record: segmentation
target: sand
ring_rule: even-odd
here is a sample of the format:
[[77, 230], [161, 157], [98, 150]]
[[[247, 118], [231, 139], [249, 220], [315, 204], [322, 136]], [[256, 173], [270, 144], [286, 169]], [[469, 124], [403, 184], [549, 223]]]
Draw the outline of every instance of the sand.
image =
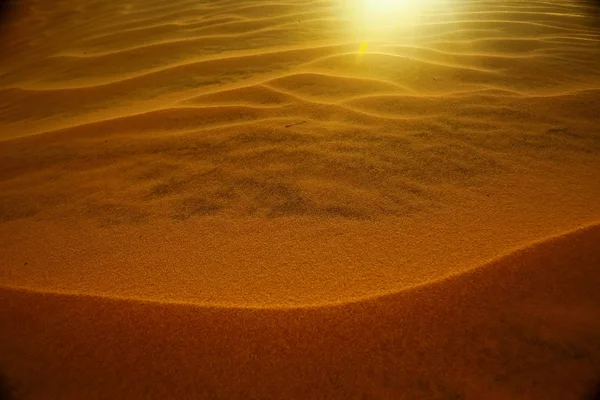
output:
[[264, 2], [255, 0], [187, 1], [26, 0], [10, 8], [0, 21], [0, 392], [12, 390], [17, 399], [186, 399], [591, 399], [600, 381], [600, 26], [591, 1], [426, 1], [418, 2], [339, 0]]

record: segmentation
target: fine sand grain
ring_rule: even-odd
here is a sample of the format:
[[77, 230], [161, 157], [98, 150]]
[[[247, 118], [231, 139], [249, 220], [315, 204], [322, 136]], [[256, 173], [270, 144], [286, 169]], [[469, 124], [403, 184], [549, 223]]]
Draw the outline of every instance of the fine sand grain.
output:
[[600, 381], [600, 18], [594, 2], [568, 1], [214, 0], [23, 0], [5, 8], [0, 26], [0, 395], [25, 399], [591, 399]]

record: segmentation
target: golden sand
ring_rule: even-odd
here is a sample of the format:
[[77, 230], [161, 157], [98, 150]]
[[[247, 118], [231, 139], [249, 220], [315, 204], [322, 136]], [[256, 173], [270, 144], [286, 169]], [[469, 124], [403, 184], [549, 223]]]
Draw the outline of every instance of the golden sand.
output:
[[600, 31], [594, 8], [584, 1], [407, 1], [373, 0], [262, 1], [26, 0], [15, 6], [0, 28], [0, 374], [22, 399], [199, 399], [586, 399], [600, 380]]

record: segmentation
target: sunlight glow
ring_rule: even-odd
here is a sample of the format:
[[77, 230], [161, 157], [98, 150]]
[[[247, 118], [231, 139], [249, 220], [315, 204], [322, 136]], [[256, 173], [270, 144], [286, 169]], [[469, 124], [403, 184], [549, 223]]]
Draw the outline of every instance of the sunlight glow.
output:
[[408, 19], [418, 11], [421, 2], [416, 0], [368, 0], [363, 2], [363, 8], [364, 18], [372, 22], [372, 23], [385, 24], [396, 22], [397, 20]]
[[440, 4], [441, 0], [342, 0], [349, 20], [352, 26], [350, 28], [358, 40], [393, 40], [394, 35], [404, 31], [410, 31], [411, 27], [417, 26], [421, 20], [436, 4]]

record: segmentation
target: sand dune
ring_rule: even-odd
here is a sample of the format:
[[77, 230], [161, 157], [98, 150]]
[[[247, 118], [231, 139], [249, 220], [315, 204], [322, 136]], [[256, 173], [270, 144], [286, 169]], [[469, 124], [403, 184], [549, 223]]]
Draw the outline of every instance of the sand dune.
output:
[[600, 219], [600, 47], [599, 14], [591, 1], [383, 1], [131, 0], [120, 2], [101, 0], [26, 0], [11, 8], [0, 22], [0, 368], [23, 398], [166, 398], [581, 399], [600, 379], [597, 223]]
[[526, 248], [464, 274], [391, 295], [355, 303], [329, 307], [282, 309], [219, 308], [1, 289], [0, 297], [4, 306], [0, 311], [0, 358], [7, 378], [24, 398], [293, 398], [389, 398], [581, 399], [591, 395], [600, 374], [600, 296], [599, 253], [600, 229], [597, 224]]

